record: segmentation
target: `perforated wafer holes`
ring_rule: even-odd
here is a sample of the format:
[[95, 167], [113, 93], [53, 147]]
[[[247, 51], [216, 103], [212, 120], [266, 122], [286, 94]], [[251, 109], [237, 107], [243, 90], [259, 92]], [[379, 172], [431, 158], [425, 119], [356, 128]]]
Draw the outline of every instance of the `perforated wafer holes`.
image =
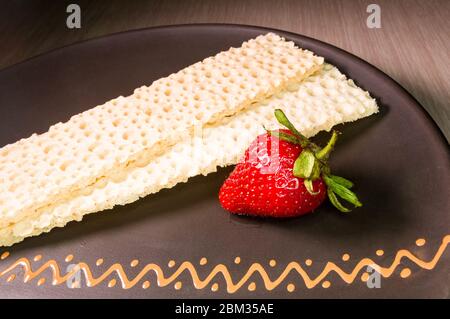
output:
[[50, 146], [46, 146], [44, 149], [44, 153], [47, 154], [49, 153], [52, 147], [49, 145]]
[[168, 113], [173, 109], [168, 105], [167, 105], [163, 107], [163, 111], [167, 113]]
[[97, 146], [96, 144], [91, 144], [88, 149], [89, 152], [93, 152], [94, 150]]
[[69, 167], [70, 163], [69, 161], [66, 161], [62, 163], [59, 168], [61, 171], [67, 171], [65, 170]]
[[105, 151], [100, 152], [98, 155], [99, 159], [103, 160], [106, 159], [107, 155], [108, 157], [108, 151], [105, 150]]
[[196, 120], [200, 121], [203, 117], [203, 114], [201, 113], [199, 113], [195, 115]]

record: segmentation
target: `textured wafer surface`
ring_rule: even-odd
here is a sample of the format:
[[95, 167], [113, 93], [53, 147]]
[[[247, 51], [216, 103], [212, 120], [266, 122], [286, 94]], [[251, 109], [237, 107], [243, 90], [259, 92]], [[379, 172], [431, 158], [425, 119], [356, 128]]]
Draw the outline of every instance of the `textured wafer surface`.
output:
[[253, 103], [279, 91], [286, 86], [299, 81], [320, 68], [323, 59], [306, 50], [301, 50], [277, 35], [270, 33], [244, 43], [241, 48], [233, 48], [197, 63], [169, 76], [137, 89], [130, 97], [119, 97], [73, 117], [68, 122], [55, 124], [46, 133], [29, 137], [4, 147], [0, 151], [0, 228], [6, 227], [41, 211], [53, 203], [79, 196], [85, 188], [101, 179], [107, 178], [139, 162], [148, 162], [197, 126], [215, 122], [224, 116], [233, 114]]
[[85, 194], [64, 201], [42, 210], [32, 217], [0, 230], [0, 245], [10, 245], [26, 237], [40, 234], [56, 227], [61, 227], [73, 220], [81, 220], [84, 215], [132, 202], [144, 196], [186, 181], [192, 176], [214, 172], [218, 167], [237, 163], [247, 147], [256, 136], [264, 132], [263, 125], [267, 128], [279, 128], [273, 115], [274, 108], [282, 108], [295, 125], [307, 136], [312, 136], [322, 130], [328, 131], [336, 124], [354, 121], [377, 112], [378, 108], [375, 100], [366, 92], [359, 88], [336, 68], [326, 63], [323, 69], [298, 85], [291, 85], [289, 89], [266, 100], [251, 106], [231, 117], [224, 119], [219, 123], [207, 125], [191, 137], [181, 141], [156, 158], [150, 163], [127, 169], [119, 179], [106, 179], [87, 190]]

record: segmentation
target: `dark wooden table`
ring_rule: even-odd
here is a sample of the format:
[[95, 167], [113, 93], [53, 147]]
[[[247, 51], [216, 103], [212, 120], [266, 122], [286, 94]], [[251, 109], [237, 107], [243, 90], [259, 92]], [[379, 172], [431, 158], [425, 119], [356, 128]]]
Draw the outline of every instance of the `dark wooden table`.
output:
[[[127, 30], [161, 25], [210, 22], [248, 24], [277, 28], [298, 33], [328, 42], [355, 54], [381, 69], [405, 87], [425, 107], [449, 140], [450, 136], [450, 54], [450, 0], [399, 0], [353, 1], [311, 0], [271, 1], [267, 0], [177, 1], [115, 1], [82, 1], [16, 0], [12, 1], [2, 1], [0, 11], [0, 69], [53, 49], [80, 41]], [[81, 6], [81, 29], [68, 29], [66, 25], [66, 6], [72, 2]], [[367, 5], [374, 2], [381, 6], [381, 29], [369, 29], [366, 24], [367, 15]]]

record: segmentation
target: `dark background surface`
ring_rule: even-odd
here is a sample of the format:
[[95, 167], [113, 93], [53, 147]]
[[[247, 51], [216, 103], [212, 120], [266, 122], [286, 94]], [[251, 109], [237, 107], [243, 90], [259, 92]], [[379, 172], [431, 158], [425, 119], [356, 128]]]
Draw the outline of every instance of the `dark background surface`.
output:
[[[450, 0], [350, 0], [346, 1], [324, 0], [245, 0], [207, 1], [203, 0], [149, 1], [96, 0], [92, 1], [70, 0], [55, 1], [49, 0], [2, 0], [0, 8], [0, 69], [58, 47], [116, 32], [152, 26], [188, 23], [202, 23], [206, 22], [250, 24], [286, 30], [312, 37], [335, 45], [357, 55], [390, 75], [416, 97], [436, 121], [449, 140], [450, 134], [450, 68], [449, 58], [450, 28]], [[66, 26], [66, 6], [70, 3], [80, 4], [82, 12], [82, 28], [70, 30]], [[371, 2], [381, 5], [382, 29], [368, 29], [366, 25], [366, 8]]]
[[[0, 263], [0, 271], [17, 258], [42, 255], [42, 260], [32, 263], [34, 269], [52, 258], [57, 260], [65, 273], [65, 255], [74, 254], [73, 263], [87, 262], [97, 276], [115, 262], [123, 264], [128, 274], [133, 277], [146, 263], [157, 263], [167, 276], [173, 272], [167, 265], [170, 259], [179, 264], [185, 260], [196, 264], [201, 278], [205, 278], [215, 265], [222, 263], [228, 266], [236, 283], [252, 263], [258, 262], [265, 266], [272, 279], [276, 278], [291, 260], [303, 264], [309, 257], [314, 263], [307, 269], [311, 277], [316, 277], [330, 260], [350, 272], [361, 259], [368, 257], [383, 266], [390, 265], [399, 249], [408, 249], [422, 260], [432, 259], [444, 236], [450, 232], [448, 191], [450, 183], [449, 158], [445, 142], [433, 123], [426, 117], [418, 104], [396, 84], [363, 62], [336, 49], [312, 40], [290, 35], [298, 44], [324, 56], [374, 96], [380, 104], [381, 113], [338, 128], [344, 133], [332, 158], [333, 169], [354, 181], [364, 206], [351, 214], [340, 214], [327, 202], [314, 214], [291, 220], [279, 221], [233, 217], [221, 208], [217, 199], [217, 193], [230, 168], [205, 176], [198, 176], [183, 184], [110, 211], [87, 216], [82, 220], [7, 248], [11, 255]], [[266, 31], [258, 29], [218, 26], [174, 28], [137, 31], [92, 41], [57, 51], [0, 72], [0, 145], [37, 131], [45, 131], [50, 124], [68, 119], [72, 115], [120, 94], [130, 94], [133, 88], [157, 79], [192, 63]], [[52, 297], [191, 298], [195, 297], [308, 298], [380, 297], [385, 298], [430, 297], [449, 298], [449, 255], [448, 250], [433, 270], [424, 270], [405, 258], [390, 279], [382, 279], [381, 289], [369, 289], [357, 276], [354, 284], [347, 284], [333, 273], [326, 279], [331, 281], [331, 287], [307, 289], [299, 276], [291, 272], [287, 281], [272, 291], [265, 290], [258, 274], [251, 277], [257, 288], [255, 292], [249, 292], [246, 285], [235, 294], [227, 294], [223, 280], [219, 275], [213, 282], [219, 282], [219, 292], [211, 293], [210, 286], [198, 291], [186, 273], [179, 277], [184, 287], [176, 291], [172, 284], [158, 289], [153, 272], [146, 279], [151, 280], [151, 287], [145, 291], [139, 285], [126, 291], [118, 285], [108, 289], [107, 281], [93, 288], [68, 289], [65, 285], [52, 286], [48, 271], [25, 285], [21, 280], [23, 273], [16, 269], [17, 279], [7, 284], [6, 276], [0, 277], [0, 297]], [[411, 268], [412, 274], [405, 280], [398, 275], [405, 266]], [[415, 245], [416, 238], [424, 238], [428, 241], [422, 248]], [[293, 293], [287, 293], [286, 286], [291, 282], [297, 286]], [[134, 269], [129, 266], [132, 259], [140, 259], [140, 265]], [[43, 286], [36, 286], [40, 276], [48, 280]], [[202, 267], [197, 263], [204, 256], [209, 262]], [[104, 258], [104, 264], [96, 268], [96, 258]], [[352, 258], [344, 263], [341, 258], [345, 252]], [[239, 255], [243, 261], [238, 266], [232, 262]], [[267, 266], [271, 258], [277, 261], [276, 267]], [[374, 253], [382, 248], [385, 253], [381, 258]]]

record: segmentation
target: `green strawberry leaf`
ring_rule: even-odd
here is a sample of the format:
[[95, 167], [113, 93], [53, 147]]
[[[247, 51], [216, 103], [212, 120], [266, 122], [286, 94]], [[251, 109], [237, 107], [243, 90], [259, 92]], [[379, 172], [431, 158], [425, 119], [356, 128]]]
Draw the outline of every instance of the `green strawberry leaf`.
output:
[[320, 193], [320, 191], [314, 192], [312, 181], [313, 180], [307, 179], [305, 179], [304, 182], [305, 188], [307, 189], [308, 193], [312, 195], [316, 195]]
[[329, 177], [325, 175], [324, 176], [324, 180], [328, 187], [337, 195], [348, 202], [352, 204], [356, 207], [361, 207], [362, 205], [355, 193], [354, 193], [350, 190], [344, 186], [335, 182], [334, 180]]
[[314, 155], [311, 151], [305, 150], [303, 150], [295, 161], [293, 169], [293, 175], [297, 177], [306, 179], [310, 178], [311, 175], [313, 171], [315, 163], [315, 159]]
[[351, 181], [342, 177], [335, 175], [329, 175], [329, 179], [330, 177], [334, 182], [339, 184], [349, 189], [350, 189], [355, 185]]
[[345, 207], [341, 204], [333, 191], [329, 188], [328, 188], [327, 192], [330, 202], [340, 211], [346, 213], [350, 212], [351, 210]]
[[309, 140], [297, 130], [293, 124], [292, 124], [284, 113], [281, 109], [276, 109], [274, 112], [276, 118], [279, 123], [288, 129], [294, 134], [296, 135], [301, 146], [304, 147], [310, 144]]
[[314, 165], [310, 178], [313, 181], [319, 178], [321, 174], [321, 165], [319, 165], [319, 162], [316, 158]]
[[274, 131], [268, 130], [266, 129], [267, 132], [272, 136], [276, 137], [281, 140], [282, 140], [295, 144], [299, 144], [299, 142], [296, 137], [287, 133], [278, 131]]

